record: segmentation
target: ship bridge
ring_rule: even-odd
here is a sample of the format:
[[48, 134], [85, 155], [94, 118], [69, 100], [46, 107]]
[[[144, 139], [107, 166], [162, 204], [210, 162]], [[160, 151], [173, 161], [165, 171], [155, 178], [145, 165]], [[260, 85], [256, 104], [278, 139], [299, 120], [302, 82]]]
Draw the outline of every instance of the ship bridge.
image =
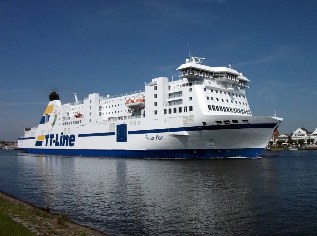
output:
[[195, 57], [190, 58], [186, 59], [185, 63], [178, 67], [177, 70], [180, 71], [180, 78], [186, 78], [190, 80], [197, 80], [210, 79], [214, 80], [223, 84], [236, 84], [244, 88], [248, 88], [248, 83], [251, 82], [247, 78], [237, 71], [231, 68], [231, 64], [229, 67], [213, 67], [207, 66], [202, 64], [205, 58]]

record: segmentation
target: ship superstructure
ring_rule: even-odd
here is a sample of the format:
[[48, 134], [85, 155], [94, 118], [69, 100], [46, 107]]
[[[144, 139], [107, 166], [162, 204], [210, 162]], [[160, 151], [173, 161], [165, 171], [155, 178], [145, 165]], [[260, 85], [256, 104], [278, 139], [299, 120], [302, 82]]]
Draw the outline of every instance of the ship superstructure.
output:
[[171, 82], [165, 77], [159, 77], [146, 84], [143, 91], [117, 96], [101, 96], [97, 93], [90, 94], [82, 101], [78, 101], [77, 95], [74, 103], [61, 104], [58, 94], [54, 92], [50, 94], [50, 101], [38, 125], [30, 129], [26, 129], [23, 137], [19, 138], [19, 148], [31, 153], [113, 157], [170, 158], [214, 158], [242, 156], [247, 157], [254, 157], [260, 155], [270, 139], [274, 130], [282, 120], [276, 117], [258, 116], [253, 117], [246, 97], [246, 90], [250, 81], [245, 76], [230, 67], [212, 67], [203, 65], [203, 58], [191, 57], [177, 69], [180, 73], [180, 78]]

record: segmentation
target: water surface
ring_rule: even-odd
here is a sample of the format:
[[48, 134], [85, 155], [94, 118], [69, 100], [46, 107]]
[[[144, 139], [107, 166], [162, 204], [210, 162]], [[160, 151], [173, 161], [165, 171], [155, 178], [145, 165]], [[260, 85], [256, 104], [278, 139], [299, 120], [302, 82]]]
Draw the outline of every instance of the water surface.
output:
[[63, 212], [78, 222], [100, 230], [110, 235], [229, 235], [316, 234], [317, 210], [317, 151], [296, 151], [268, 152], [264, 158], [256, 159], [194, 160], [156, 160], [134, 159], [96, 158], [49, 156], [32, 155], [18, 152], [0, 150], [0, 190], [41, 207], [48, 207], [53, 211]]

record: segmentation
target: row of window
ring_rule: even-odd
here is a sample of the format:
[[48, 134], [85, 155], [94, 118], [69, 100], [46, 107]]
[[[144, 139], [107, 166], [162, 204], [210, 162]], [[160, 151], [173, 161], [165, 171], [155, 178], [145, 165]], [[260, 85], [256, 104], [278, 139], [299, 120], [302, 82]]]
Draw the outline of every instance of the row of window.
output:
[[[186, 112], [190, 111], [189, 112], [193, 111], [193, 106], [185, 106], [183, 107], [178, 107], [177, 109], [177, 107], [166, 109], [164, 109], [164, 114], [172, 114]], [[153, 112], [155, 113], [153, 114], [157, 114], [157, 110]]]
[[234, 108], [221, 106], [209, 105], [208, 104], [208, 109], [214, 111], [218, 111], [234, 113], [246, 114], [251, 115], [251, 111], [249, 110]]
[[122, 112], [128, 113], [128, 110], [124, 110], [124, 112], [122, 109], [121, 111], [117, 111], [105, 112], [99, 112], [99, 116], [106, 115], [114, 114], [118, 113], [119, 114], [120, 113], [124, 113]]
[[66, 125], [79, 124], [83, 121], [80, 120], [78, 121], [64, 122], [61, 124]]
[[[246, 106], [247, 106], [247, 103], [243, 102], [239, 102], [235, 101], [235, 104], [239, 104], [238, 103], [241, 105], [242, 104]], [[207, 100], [214, 100], [214, 98], [215, 97], [208, 97], [207, 95]], [[219, 98], [215, 98], [217, 100], [215, 101], [219, 101], [221, 100]], [[221, 99], [222, 102], [225, 102], [225, 100], [223, 99]], [[227, 102], [229, 103], [229, 101], [227, 98], [226, 101]], [[233, 100], [231, 100], [231, 103], [233, 103]]]
[[[216, 124], [219, 125], [225, 124], [226, 125], [233, 123], [233, 124], [237, 124], [240, 122], [237, 120], [230, 120], [232, 121], [228, 120], [223, 120], [225, 121], [215, 121]], [[247, 120], [241, 120], [243, 121], [241, 122], [246, 124], [250, 122]]]
[[[241, 97], [245, 98], [245, 96], [244, 95], [240, 95], [236, 94], [223, 91], [219, 90], [220, 91], [211, 89], [208, 91], [218, 93], [219, 91], [220, 94], [224, 93], [222, 94], [227, 95], [227, 93], [230, 97], [230, 95], [234, 97], [235, 96], [236, 97], [240, 97], [241, 99]], [[204, 88], [204, 91], [207, 91], [207, 88]]]

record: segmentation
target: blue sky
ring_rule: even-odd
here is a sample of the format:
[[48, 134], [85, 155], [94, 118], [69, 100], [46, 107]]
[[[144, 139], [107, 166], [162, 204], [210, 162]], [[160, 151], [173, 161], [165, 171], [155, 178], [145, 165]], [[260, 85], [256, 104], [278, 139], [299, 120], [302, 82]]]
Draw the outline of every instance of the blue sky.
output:
[[57, 90], [63, 103], [74, 101], [73, 93], [77, 91], [79, 99], [86, 97], [89, 93], [98, 92], [103, 95], [110, 94], [114, 95], [144, 89], [144, 83], [157, 76], [178, 77], [176, 69], [188, 55], [188, 44], [193, 55], [206, 58], [205, 63], [212, 66], [225, 66], [229, 64], [249, 78], [251, 82], [247, 95], [253, 115], [273, 115], [275, 110], [284, 121], [280, 128], [280, 132], [289, 133], [300, 126], [312, 131], [317, 127], [317, 107], [315, 103], [317, 96], [317, 0], [168, 0], [164, 1], [154, 0], [75, 0], [36, 0], [0, 0], [0, 139], [15, 140], [23, 134], [24, 127], [31, 127], [37, 124], [48, 101], [48, 95], [52, 89]]

